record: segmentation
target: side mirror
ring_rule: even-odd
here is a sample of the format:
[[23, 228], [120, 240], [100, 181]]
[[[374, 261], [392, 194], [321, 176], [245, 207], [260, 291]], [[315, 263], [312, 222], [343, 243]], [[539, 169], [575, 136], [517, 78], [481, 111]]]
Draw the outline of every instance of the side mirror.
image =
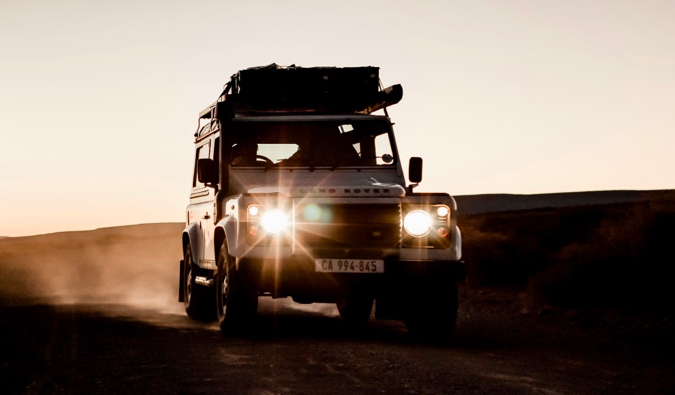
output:
[[411, 157], [409, 161], [409, 179], [411, 183], [408, 187], [408, 193], [413, 195], [413, 190], [422, 180], [422, 174], [423, 162], [422, 158], [418, 157]]
[[208, 158], [202, 158], [198, 160], [197, 164], [198, 180], [203, 183], [207, 185], [212, 184], [217, 184], [217, 174], [214, 161]]
[[423, 162], [422, 158], [418, 157], [411, 157], [409, 161], [409, 178], [410, 182], [414, 183], [418, 183], [422, 181], [422, 176]]

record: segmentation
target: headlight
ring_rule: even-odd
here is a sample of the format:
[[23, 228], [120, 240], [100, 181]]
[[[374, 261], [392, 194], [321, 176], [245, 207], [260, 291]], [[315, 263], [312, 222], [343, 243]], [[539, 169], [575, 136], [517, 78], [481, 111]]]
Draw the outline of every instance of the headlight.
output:
[[432, 220], [428, 213], [424, 211], [420, 210], [414, 210], [407, 214], [404, 220], [404, 228], [408, 234], [416, 237], [420, 237], [426, 235], [429, 231], [432, 224]]
[[288, 222], [285, 214], [278, 210], [274, 209], [265, 212], [262, 217], [261, 224], [264, 230], [271, 235], [275, 235], [279, 233], [284, 230]]

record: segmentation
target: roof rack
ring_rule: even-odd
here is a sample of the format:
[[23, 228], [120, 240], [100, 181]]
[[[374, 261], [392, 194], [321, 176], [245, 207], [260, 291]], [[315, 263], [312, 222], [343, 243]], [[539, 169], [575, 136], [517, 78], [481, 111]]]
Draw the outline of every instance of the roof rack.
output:
[[224, 88], [216, 103], [200, 113], [200, 118], [231, 118], [238, 114], [251, 113], [351, 113], [368, 114], [387, 107], [400, 101], [403, 93], [401, 85], [395, 85], [382, 90], [379, 78], [379, 68], [370, 66], [342, 68], [334, 67], [316, 67], [304, 68], [293, 65], [285, 67], [271, 64], [267, 66], [244, 69], [234, 74]]

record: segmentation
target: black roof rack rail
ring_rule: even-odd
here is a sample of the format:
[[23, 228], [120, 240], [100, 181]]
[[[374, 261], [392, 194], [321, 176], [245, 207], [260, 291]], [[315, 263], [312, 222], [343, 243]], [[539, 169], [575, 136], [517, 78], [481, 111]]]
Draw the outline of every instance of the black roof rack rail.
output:
[[224, 87], [218, 101], [200, 113], [200, 118], [231, 118], [238, 114], [250, 113], [353, 113], [368, 114], [387, 107], [400, 102], [403, 93], [401, 85], [395, 85], [382, 90], [379, 78], [379, 68], [370, 66], [341, 68], [335, 67], [316, 67], [304, 68], [293, 65], [285, 67], [271, 64], [266, 66], [249, 68], [235, 73]]

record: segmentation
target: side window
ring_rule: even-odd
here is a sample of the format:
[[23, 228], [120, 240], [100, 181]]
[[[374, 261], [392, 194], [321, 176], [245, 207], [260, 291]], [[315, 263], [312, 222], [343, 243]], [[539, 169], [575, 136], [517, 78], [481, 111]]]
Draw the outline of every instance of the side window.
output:
[[198, 147], [195, 156], [195, 162], [193, 176], [193, 188], [202, 188], [206, 186], [199, 182], [197, 175], [197, 163], [198, 159], [209, 158], [210, 150], [210, 142]]
[[216, 179], [219, 179], [220, 167], [220, 136], [215, 139], [214, 149], [213, 150], [214, 152], [212, 157], [214, 162], [215, 169], [216, 175]]
[[381, 134], [375, 137], [375, 145], [377, 161], [377, 165], [387, 165], [392, 163], [391, 159], [393, 156], [393, 150], [392, 150], [388, 134]]

